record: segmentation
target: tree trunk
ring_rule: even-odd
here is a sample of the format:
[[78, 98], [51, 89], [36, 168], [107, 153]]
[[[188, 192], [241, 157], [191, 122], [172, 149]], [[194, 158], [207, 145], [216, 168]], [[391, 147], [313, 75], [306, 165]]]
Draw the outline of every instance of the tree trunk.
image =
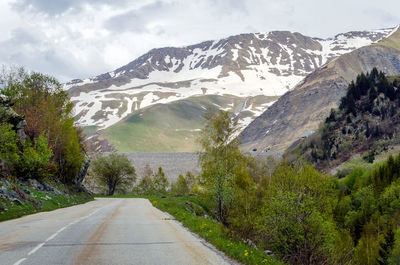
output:
[[221, 198], [218, 202], [218, 211], [219, 219], [221, 223], [224, 223], [223, 216], [222, 202]]
[[111, 196], [114, 194], [115, 190], [115, 185], [110, 184], [109, 186], [109, 190], [108, 195]]

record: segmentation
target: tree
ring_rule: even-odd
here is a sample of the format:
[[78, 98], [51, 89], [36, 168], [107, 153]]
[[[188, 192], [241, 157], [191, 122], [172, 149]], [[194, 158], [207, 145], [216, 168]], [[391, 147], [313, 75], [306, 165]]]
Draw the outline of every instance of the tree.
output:
[[52, 150], [48, 147], [48, 143], [47, 138], [43, 133], [36, 138], [34, 143], [31, 142], [29, 138], [27, 140], [24, 145], [23, 151], [17, 169], [17, 175], [27, 179], [28, 178], [38, 179], [39, 180], [51, 176], [52, 171], [51, 168], [51, 158], [53, 155]]
[[333, 232], [334, 227], [332, 223], [326, 220], [320, 212], [316, 210], [314, 200], [310, 196], [303, 194], [303, 195], [288, 191], [280, 191], [269, 198], [264, 205], [262, 218], [259, 224], [259, 234], [263, 236], [264, 244], [283, 259], [291, 264], [325, 264], [329, 257], [328, 253], [332, 245]]
[[29, 136], [31, 142], [35, 142], [39, 135], [45, 133], [49, 146], [53, 152], [52, 161], [56, 170], [54, 175], [65, 183], [74, 181], [83, 165], [83, 157], [84, 147], [82, 134], [74, 126], [74, 120], [72, 111], [73, 105], [66, 91], [64, 91], [61, 84], [53, 77], [39, 73], [34, 72], [30, 73], [21, 68], [8, 71], [0, 76], [0, 93], [7, 96], [10, 100], [16, 113], [24, 117], [26, 121], [25, 133]]
[[189, 191], [189, 186], [187, 181], [183, 175], [181, 174], [180, 174], [176, 182], [171, 184], [171, 192], [180, 195], [184, 195], [188, 194], [190, 190]]
[[369, 221], [364, 227], [362, 235], [358, 244], [355, 250], [355, 264], [364, 265], [373, 265], [377, 264], [380, 257], [381, 246], [383, 239], [382, 235], [379, 234], [379, 229], [373, 221]]
[[242, 189], [246, 189], [249, 182], [246, 159], [240, 151], [238, 145], [238, 141], [236, 137], [237, 123], [232, 120], [228, 112], [220, 110], [216, 113], [208, 111], [206, 115], [206, 124], [202, 132], [200, 140], [202, 149], [199, 153], [199, 160], [202, 168], [201, 181], [215, 205], [218, 219], [221, 222], [226, 224], [226, 218], [229, 207], [235, 198], [235, 189], [240, 181]]
[[195, 179], [194, 175], [190, 172], [187, 172], [185, 176], [184, 176], [181, 174], [179, 175], [177, 181], [171, 184], [171, 192], [175, 194], [184, 195], [185, 195], [189, 194], [192, 190], [195, 183]]
[[134, 188], [134, 193], [140, 195], [149, 195], [154, 193], [154, 183], [150, 176], [145, 175], [140, 181], [138, 185]]
[[393, 265], [395, 265], [400, 264], [400, 230], [398, 229], [395, 234], [395, 240], [392, 253], [390, 255], [388, 259], [388, 264]]
[[300, 163], [297, 165], [291, 165], [286, 162], [281, 162], [272, 175], [269, 183], [266, 187], [260, 214], [254, 220], [258, 231], [257, 236], [263, 246], [270, 249], [284, 260], [292, 264], [326, 264], [329, 258], [329, 253], [333, 246], [333, 242], [335, 237], [334, 229], [334, 225], [330, 217], [333, 211], [333, 205], [335, 202], [335, 192], [333, 184], [329, 182], [329, 177], [322, 174], [317, 171], [311, 166]]
[[153, 171], [149, 165], [150, 164], [146, 164], [144, 168], [143, 173], [144, 174], [143, 177], [147, 176], [148, 177], [152, 177], [153, 173]]
[[12, 129], [12, 125], [5, 123], [0, 123], [0, 174], [3, 170], [8, 172], [12, 171], [19, 161], [20, 157], [19, 153], [18, 144], [17, 146], [18, 141], [17, 137], [15, 133]]
[[93, 170], [94, 173], [98, 178], [101, 184], [106, 185], [108, 189], [108, 195], [112, 196], [117, 189], [124, 191], [127, 187], [135, 182], [136, 178], [136, 174], [135, 169], [131, 164], [129, 160], [126, 155], [113, 153], [106, 156], [100, 157], [92, 162]]
[[153, 178], [154, 188], [155, 193], [163, 195], [167, 193], [167, 189], [169, 185], [169, 183], [163, 171], [162, 167], [159, 167], [157, 172], [154, 176]]

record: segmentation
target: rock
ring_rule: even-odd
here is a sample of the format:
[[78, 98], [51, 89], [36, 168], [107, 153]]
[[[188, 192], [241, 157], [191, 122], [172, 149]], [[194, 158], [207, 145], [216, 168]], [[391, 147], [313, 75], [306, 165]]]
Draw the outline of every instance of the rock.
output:
[[18, 138], [22, 144], [24, 144], [27, 136], [26, 135], [24, 129], [27, 124], [25, 120], [23, 120], [19, 122], [16, 126], [16, 133]]
[[188, 208], [186, 207], [185, 206], [185, 210], [189, 212], [194, 215], [196, 215], [196, 213]]
[[14, 198], [10, 200], [13, 201], [11, 202], [18, 204], [19, 205], [23, 205], [23, 204], [19, 199], [15, 198]]
[[32, 193], [28, 190], [26, 189], [23, 189], [23, 192], [29, 195], [30, 194]]
[[274, 256], [273, 252], [269, 250], [265, 250], [264, 252], [268, 255], [272, 257], [274, 257]]
[[6, 188], [7, 187], [2, 186], [0, 190], [0, 193], [4, 195], [4, 197], [6, 197], [10, 199], [19, 197], [17, 193], [13, 191]]
[[35, 179], [29, 179], [29, 184], [37, 190], [44, 191], [45, 189], [45, 187]]
[[253, 242], [251, 241], [253, 240], [247, 239], [246, 238], [246, 243], [250, 246], [256, 249], [257, 249], [257, 247], [255, 243]]
[[5, 179], [3, 179], [2, 182], [7, 186], [11, 186], [11, 184]]

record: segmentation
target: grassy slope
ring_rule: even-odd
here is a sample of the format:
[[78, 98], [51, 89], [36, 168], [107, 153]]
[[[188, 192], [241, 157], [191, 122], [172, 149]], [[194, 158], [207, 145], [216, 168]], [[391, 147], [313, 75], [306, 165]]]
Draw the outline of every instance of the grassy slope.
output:
[[[13, 187], [8, 186], [8, 190], [13, 190], [25, 197], [25, 201], [21, 199], [22, 205], [16, 202], [13, 202], [3, 197], [0, 197], [0, 221], [2, 221], [17, 218], [22, 216], [39, 212], [55, 210], [55, 209], [67, 207], [87, 202], [93, 200], [93, 196], [83, 192], [72, 192], [68, 187], [61, 185], [57, 185], [58, 190], [68, 194], [69, 195], [55, 195], [49, 192], [40, 191], [33, 188], [14, 183], [11, 183]], [[27, 194], [22, 191], [23, 189], [28, 190], [31, 194]]]
[[398, 50], [400, 50], [400, 28], [395, 32], [388, 38], [381, 41], [377, 44], [375, 45], [378, 45], [391, 48]]
[[[260, 264], [281, 265], [286, 264], [267, 255], [262, 251], [250, 246], [243, 241], [233, 236], [229, 232], [222, 224], [209, 218], [203, 216], [208, 213], [202, 206], [201, 202], [198, 197], [194, 196], [176, 197], [166, 197], [148, 196], [148, 198], [154, 206], [161, 210], [170, 214], [178, 221], [180, 222], [192, 232], [203, 238], [228, 256], [244, 264]], [[128, 198], [133, 196], [119, 196], [124, 198]]]
[[[108, 128], [101, 132], [101, 137], [106, 139], [120, 151], [127, 152], [173, 152], [198, 151], [198, 144], [196, 141], [199, 135], [199, 131], [203, 126], [205, 109], [210, 107], [216, 109], [217, 107], [228, 108], [228, 104], [234, 104], [233, 108], [236, 112], [241, 108], [245, 99], [232, 96], [225, 96], [210, 95], [204, 96], [193, 97], [183, 100], [177, 101], [167, 104], [159, 104], [137, 111], [122, 121]], [[264, 96], [263, 98], [254, 98], [255, 104], [261, 104], [273, 100]]]

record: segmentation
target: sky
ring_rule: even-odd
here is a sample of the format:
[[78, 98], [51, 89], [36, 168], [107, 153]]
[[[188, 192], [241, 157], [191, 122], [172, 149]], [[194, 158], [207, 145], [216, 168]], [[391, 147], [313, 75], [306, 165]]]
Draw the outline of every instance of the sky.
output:
[[400, 1], [395, 0], [266, 0], [0, 0], [0, 65], [23, 66], [27, 69], [52, 75], [62, 82], [77, 78], [82, 79], [111, 71], [130, 62], [153, 48], [172, 46], [184, 46], [208, 40], [224, 38], [235, 34], [276, 30], [287, 30], [299, 32], [308, 36], [325, 38], [349, 31], [375, 29], [394, 27], [400, 24]]

